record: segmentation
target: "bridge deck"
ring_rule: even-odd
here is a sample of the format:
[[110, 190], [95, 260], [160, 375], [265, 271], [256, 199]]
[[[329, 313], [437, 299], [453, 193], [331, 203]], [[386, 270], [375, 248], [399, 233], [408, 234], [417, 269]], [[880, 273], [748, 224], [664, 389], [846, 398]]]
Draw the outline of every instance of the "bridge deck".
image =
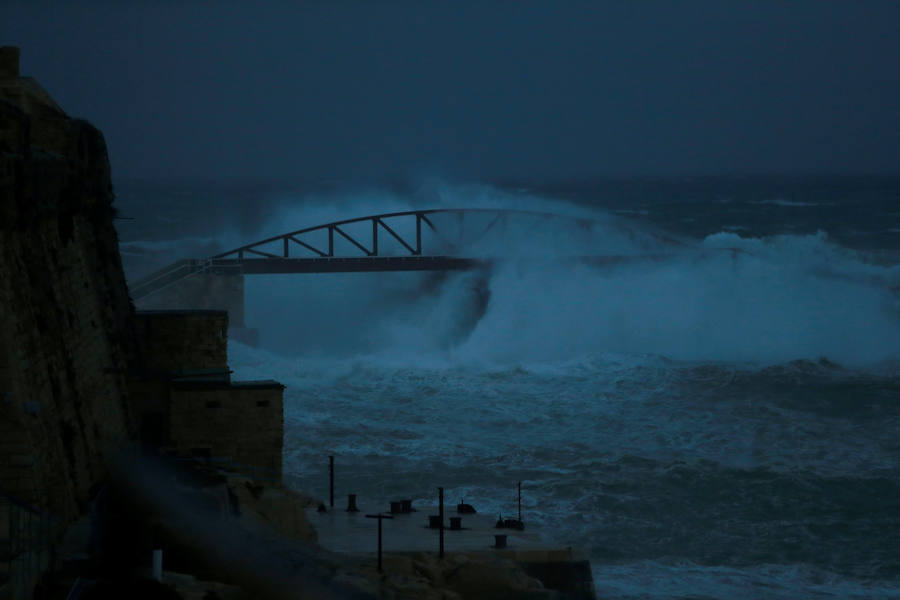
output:
[[463, 270], [475, 268], [487, 264], [485, 260], [461, 257], [443, 256], [376, 256], [372, 257], [283, 258], [247, 259], [215, 259], [210, 268], [211, 272], [254, 274], [304, 273], [362, 272], [441, 270]]
[[566, 256], [498, 258], [481, 258], [446, 256], [368, 256], [364, 257], [244, 258], [184, 259], [130, 284], [131, 296], [136, 300], [154, 293], [196, 273], [204, 273], [218, 275], [247, 275], [321, 273], [382, 272], [395, 271], [434, 271], [465, 270], [488, 267], [499, 261], [511, 261], [520, 265], [538, 266], [552, 264], [579, 262], [596, 266], [609, 266], [624, 262], [645, 261], [656, 261], [670, 258], [670, 255], [651, 254], [632, 256]]

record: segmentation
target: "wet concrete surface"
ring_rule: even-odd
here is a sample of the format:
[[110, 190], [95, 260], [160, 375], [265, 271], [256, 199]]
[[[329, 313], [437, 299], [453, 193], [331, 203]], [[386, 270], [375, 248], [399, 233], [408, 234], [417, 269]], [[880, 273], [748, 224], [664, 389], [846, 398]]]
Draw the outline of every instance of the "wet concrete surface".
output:
[[[570, 560], [573, 556], [572, 549], [552, 542], [535, 529], [530, 529], [526, 520], [524, 530], [494, 528], [498, 516], [485, 514], [458, 514], [454, 506], [449, 508], [445, 506], [444, 521], [444, 553], [492, 553], [509, 558], [526, 558], [533, 560]], [[322, 514], [311, 508], [306, 514], [318, 533], [318, 544], [331, 551], [342, 553], [376, 553], [377, 547], [378, 519], [365, 516], [378, 514], [382, 504], [370, 506], [360, 504], [358, 512], [348, 512], [339, 507]], [[429, 529], [429, 515], [439, 515], [438, 506], [414, 506], [414, 512], [392, 514], [387, 509], [380, 513], [393, 517], [382, 521], [382, 550], [386, 553], [419, 552], [439, 552], [439, 529]], [[495, 547], [495, 534], [507, 535], [506, 547], [501, 549]], [[461, 517], [461, 530], [450, 529], [450, 517]], [[389, 503], [384, 503], [384, 507], [389, 509]]]

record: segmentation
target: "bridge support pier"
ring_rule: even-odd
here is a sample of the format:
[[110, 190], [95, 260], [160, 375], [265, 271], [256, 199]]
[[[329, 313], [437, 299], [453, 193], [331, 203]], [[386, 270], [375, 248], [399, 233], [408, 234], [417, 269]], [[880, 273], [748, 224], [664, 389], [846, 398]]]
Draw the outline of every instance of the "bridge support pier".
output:
[[244, 293], [244, 276], [240, 274], [194, 273], [168, 286], [134, 301], [138, 310], [227, 310], [229, 317], [229, 337], [246, 344], [255, 345], [259, 339], [255, 329], [247, 328], [245, 322]]

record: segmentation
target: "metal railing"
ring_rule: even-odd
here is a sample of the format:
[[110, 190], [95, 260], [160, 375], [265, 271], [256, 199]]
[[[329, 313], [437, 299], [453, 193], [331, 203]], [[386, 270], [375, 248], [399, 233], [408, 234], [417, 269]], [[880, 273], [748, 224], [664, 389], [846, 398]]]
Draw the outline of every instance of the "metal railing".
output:
[[4, 525], [0, 534], [0, 591], [6, 585], [9, 598], [31, 598], [31, 591], [43, 572], [48, 569], [55, 538], [57, 520], [46, 512], [9, 494], [0, 492], [0, 524]]
[[236, 274], [241, 274], [240, 265], [231, 264], [227, 262], [217, 261], [211, 258], [204, 259], [182, 259], [133, 283], [129, 287], [131, 297], [135, 300], [141, 299], [162, 291], [187, 279], [198, 274], [208, 273], [227, 274], [231, 273]]

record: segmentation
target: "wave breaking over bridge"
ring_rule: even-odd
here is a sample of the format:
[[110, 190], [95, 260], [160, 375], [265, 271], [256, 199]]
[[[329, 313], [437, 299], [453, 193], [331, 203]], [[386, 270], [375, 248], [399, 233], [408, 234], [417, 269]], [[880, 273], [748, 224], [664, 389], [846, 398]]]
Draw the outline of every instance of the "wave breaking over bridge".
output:
[[[244, 245], [206, 258], [184, 258], [130, 283], [131, 298], [143, 309], [228, 309], [232, 328], [244, 328], [244, 275], [408, 271], [445, 271], [487, 268], [497, 261], [516, 259], [536, 263], [564, 260], [604, 264], [663, 256], [662, 251], [680, 243], [672, 239], [638, 232], [620, 222], [611, 223], [589, 218], [534, 211], [486, 208], [452, 209], [443, 208], [384, 213], [342, 220], [299, 229]], [[624, 236], [633, 242], [638, 235], [647, 238], [646, 254], [625, 256], [611, 252], [609, 247], [599, 251], [594, 243], [601, 234], [607, 237]]]

